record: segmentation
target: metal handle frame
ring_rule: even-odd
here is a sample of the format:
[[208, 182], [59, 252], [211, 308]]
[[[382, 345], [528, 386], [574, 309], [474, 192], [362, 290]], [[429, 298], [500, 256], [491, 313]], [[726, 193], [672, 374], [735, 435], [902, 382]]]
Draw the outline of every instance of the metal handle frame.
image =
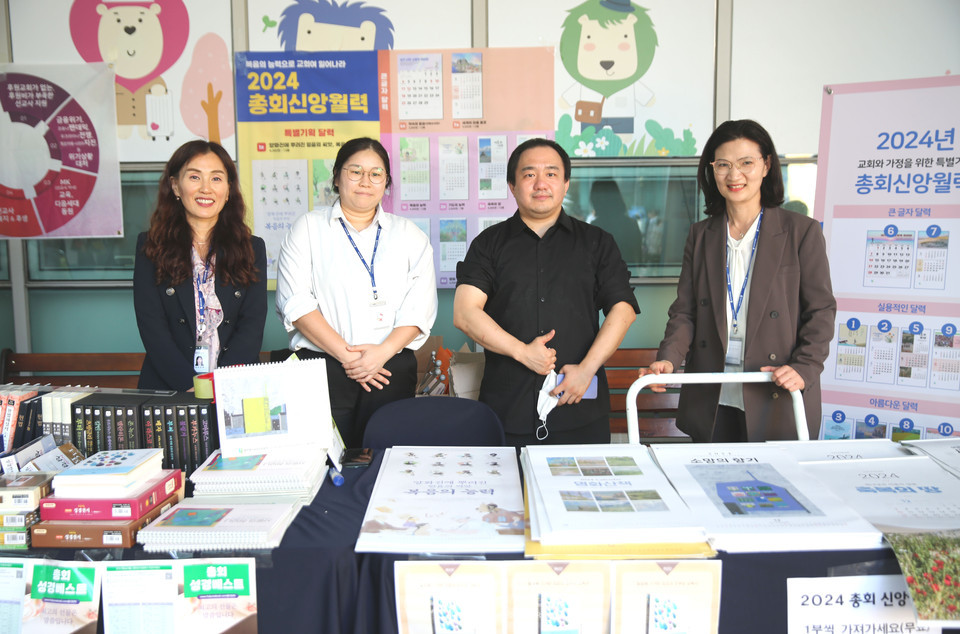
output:
[[[658, 384], [700, 384], [723, 383], [760, 383], [773, 381], [772, 372], [733, 372], [729, 373], [691, 373], [649, 374], [638, 378], [629, 388], [626, 397], [626, 405], [628, 440], [629, 444], [640, 444], [639, 421], [636, 402], [639, 391], [645, 387]], [[798, 440], [809, 440], [805, 411], [801, 391], [790, 391], [795, 419]]]

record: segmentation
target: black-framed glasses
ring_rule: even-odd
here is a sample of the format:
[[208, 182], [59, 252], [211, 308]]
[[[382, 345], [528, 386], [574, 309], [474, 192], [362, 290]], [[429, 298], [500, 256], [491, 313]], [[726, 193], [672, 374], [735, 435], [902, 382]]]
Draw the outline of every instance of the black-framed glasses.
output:
[[735, 167], [741, 174], [746, 175], [751, 174], [759, 164], [763, 162], [762, 158], [750, 157], [745, 157], [733, 162], [722, 160], [716, 160], [710, 163], [713, 167], [715, 173], [719, 176], [726, 176]]
[[343, 168], [347, 177], [350, 181], [357, 182], [361, 181], [365, 173], [372, 184], [382, 184], [386, 179], [386, 170], [381, 167], [375, 167], [365, 171], [360, 165], [350, 165]]

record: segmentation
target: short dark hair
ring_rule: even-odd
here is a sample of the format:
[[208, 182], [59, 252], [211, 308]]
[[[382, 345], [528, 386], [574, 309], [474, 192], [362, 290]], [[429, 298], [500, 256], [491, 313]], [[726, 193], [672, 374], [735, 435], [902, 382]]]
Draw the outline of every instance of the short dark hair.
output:
[[377, 140], [367, 137], [360, 137], [349, 140], [340, 147], [336, 157], [332, 172], [332, 188], [335, 193], [339, 193], [337, 183], [341, 171], [346, 161], [352, 156], [358, 152], [366, 150], [372, 150], [382, 159], [387, 176], [385, 186], [389, 186], [392, 181], [390, 170], [390, 163], [388, 153], [382, 144]]
[[780, 206], [784, 200], [784, 188], [780, 162], [771, 137], [767, 131], [756, 121], [746, 119], [727, 121], [717, 127], [704, 146], [698, 168], [697, 181], [706, 203], [705, 213], [712, 216], [724, 213], [726, 208], [725, 200], [719, 192], [711, 163], [715, 160], [715, 154], [718, 147], [730, 141], [745, 139], [755, 142], [759, 146], [763, 160], [769, 160], [770, 164], [767, 175], [763, 179], [760, 190], [761, 204], [766, 208]]
[[534, 138], [526, 141], [517, 146], [509, 158], [507, 166], [507, 182], [511, 185], [516, 185], [516, 172], [522, 153], [529, 149], [536, 147], [548, 147], [554, 149], [559, 155], [562, 162], [564, 173], [564, 182], [569, 181], [571, 172], [571, 163], [569, 155], [559, 144], [552, 140], [544, 138]]

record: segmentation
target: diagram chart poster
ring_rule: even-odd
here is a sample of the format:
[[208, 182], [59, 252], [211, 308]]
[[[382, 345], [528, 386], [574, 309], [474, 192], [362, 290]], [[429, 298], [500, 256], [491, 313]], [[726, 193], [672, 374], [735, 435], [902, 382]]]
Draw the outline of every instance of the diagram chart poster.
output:
[[238, 122], [239, 172], [241, 186], [248, 208], [252, 209], [254, 221], [253, 232], [266, 241], [269, 277], [275, 280], [276, 260], [283, 239], [296, 217], [316, 207], [332, 204], [338, 198], [332, 190], [332, 168], [339, 146], [353, 138], [364, 136], [379, 138], [380, 132], [377, 98], [377, 53], [373, 51], [351, 52], [237, 52], [235, 61]]
[[434, 251], [438, 289], [456, 287], [456, 264], [463, 259], [471, 241], [480, 231], [512, 215], [517, 208], [507, 186], [506, 168], [509, 155], [518, 144], [531, 137], [553, 137], [553, 75], [554, 51], [552, 47], [463, 49], [412, 51], [379, 51], [379, 100], [382, 141], [390, 154], [393, 183], [383, 202], [385, 210], [413, 219], [430, 238]]
[[822, 377], [824, 406], [821, 436], [827, 438], [887, 437], [895, 440], [960, 436], [960, 238], [960, 76], [945, 76], [933, 78], [827, 86], [823, 101], [815, 216], [823, 222], [838, 309], [835, 335]]
[[3, 141], [3, 150], [0, 154], [0, 238], [118, 237], [123, 235], [114, 92], [114, 74], [105, 63], [66, 65], [34, 65], [20, 64], [0, 65], [0, 137]]

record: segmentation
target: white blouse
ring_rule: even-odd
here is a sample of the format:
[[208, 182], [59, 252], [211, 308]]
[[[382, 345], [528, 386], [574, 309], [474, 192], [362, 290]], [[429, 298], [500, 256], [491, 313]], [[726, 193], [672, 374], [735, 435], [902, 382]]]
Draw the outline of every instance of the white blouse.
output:
[[[433, 252], [428, 238], [411, 220], [378, 210], [371, 225], [358, 232], [344, 217], [338, 201], [334, 206], [315, 209], [297, 218], [283, 241], [278, 259], [276, 309], [290, 338], [290, 350], [304, 348], [324, 352], [294, 328], [293, 322], [317, 308], [328, 323], [349, 345], [380, 344], [396, 327], [413, 326], [419, 328], [420, 334], [406, 347], [415, 350], [422, 346], [434, 323], [438, 307]], [[341, 225], [341, 218], [368, 266], [372, 259], [378, 299], [374, 300], [370, 275]], [[373, 252], [379, 226], [380, 233], [375, 259]]]

